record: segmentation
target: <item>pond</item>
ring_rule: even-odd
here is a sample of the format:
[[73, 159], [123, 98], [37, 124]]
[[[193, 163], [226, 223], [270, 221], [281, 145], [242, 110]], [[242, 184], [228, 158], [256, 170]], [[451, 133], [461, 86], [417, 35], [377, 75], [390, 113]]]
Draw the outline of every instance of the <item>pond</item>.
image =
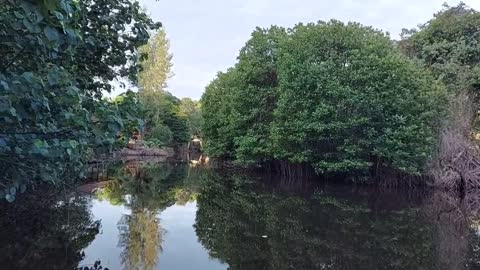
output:
[[71, 192], [45, 193], [41, 196], [25, 195], [13, 204], [2, 204], [0, 223], [0, 269], [75, 269], [93, 266], [98, 260], [104, 269], [198, 269], [202, 270], [228, 269], [270, 270], [296, 269], [480, 269], [480, 194], [470, 191], [463, 200], [451, 194], [424, 190], [392, 190], [317, 182], [299, 179], [285, 179], [180, 165], [143, 161], [120, 164], [109, 169], [108, 178], [95, 193], [78, 195]]

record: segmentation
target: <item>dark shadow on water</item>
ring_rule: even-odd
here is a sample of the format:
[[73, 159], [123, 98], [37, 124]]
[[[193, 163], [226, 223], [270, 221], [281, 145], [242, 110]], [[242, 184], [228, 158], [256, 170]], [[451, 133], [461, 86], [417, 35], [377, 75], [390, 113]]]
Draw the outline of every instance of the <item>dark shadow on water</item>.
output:
[[89, 208], [89, 198], [68, 195], [66, 200], [64, 195], [47, 191], [39, 191], [32, 194], [22, 196], [14, 203], [0, 202], [0, 269], [51, 269], [55, 270], [76, 269], [84, 256], [82, 252], [94, 239], [99, 232], [100, 226], [100, 221], [93, 220]]
[[[460, 201], [456, 195], [422, 189], [397, 191], [393, 189], [385, 189], [357, 186], [333, 185], [267, 178], [256, 181], [241, 175], [220, 176], [213, 174], [204, 183], [198, 199], [198, 208], [195, 227], [200, 240], [209, 251], [211, 256], [228, 263], [231, 269], [447, 269], [479, 269], [478, 248], [477, 205], [466, 200]], [[472, 198], [479, 198], [480, 194], [470, 194]]]

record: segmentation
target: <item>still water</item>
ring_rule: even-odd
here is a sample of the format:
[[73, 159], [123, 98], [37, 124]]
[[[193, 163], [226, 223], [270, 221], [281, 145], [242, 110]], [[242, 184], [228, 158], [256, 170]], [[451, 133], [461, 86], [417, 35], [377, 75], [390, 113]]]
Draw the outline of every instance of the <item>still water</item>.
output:
[[407, 191], [373, 189], [348, 185], [321, 184], [305, 180], [284, 180], [269, 176], [249, 176], [240, 173], [224, 172], [209, 169], [142, 161], [120, 164], [109, 169], [108, 178], [95, 192], [81, 195], [70, 193], [43, 193], [41, 197], [26, 195], [13, 205], [2, 204], [0, 222], [0, 269], [81, 269], [92, 266], [99, 260], [103, 269], [197, 269], [201, 270], [240, 269], [244, 270], [323, 269], [480, 269], [480, 192], [471, 192], [462, 200], [451, 194], [421, 190]]

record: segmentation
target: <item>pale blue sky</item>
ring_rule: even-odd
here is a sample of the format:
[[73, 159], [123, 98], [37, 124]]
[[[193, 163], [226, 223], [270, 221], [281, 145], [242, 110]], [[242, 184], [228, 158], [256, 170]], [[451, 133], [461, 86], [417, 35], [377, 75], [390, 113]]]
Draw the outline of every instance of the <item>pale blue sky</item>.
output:
[[[238, 51], [249, 38], [250, 34], [256, 26], [267, 27], [273, 24], [286, 27], [290, 27], [299, 22], [315, 22], [319, 20], [327, 21], [333, 18], [343, 21], [354, 21], [390, 32], [393, 38], [397, 38], [402, 28], [411, 28], [430, 19], [434, 13], [441, 9], [445, 0], [281, 0], [139, 0], [154, 19], [163, 23], [171, 44], [170, 50], [173, 55], [173, 71], [175, 75], [168, 82], [168, 90], [178, 97], [190, 97], [196, 99], [200, 98], [206, 85], [213, 79], [218, 71], [223, 71], [234, 65]], [[463, 0], [466, 4], [480, 11], [480, 0]], [[456, 5], [459, 1], [449, 0], [449, 5]]]

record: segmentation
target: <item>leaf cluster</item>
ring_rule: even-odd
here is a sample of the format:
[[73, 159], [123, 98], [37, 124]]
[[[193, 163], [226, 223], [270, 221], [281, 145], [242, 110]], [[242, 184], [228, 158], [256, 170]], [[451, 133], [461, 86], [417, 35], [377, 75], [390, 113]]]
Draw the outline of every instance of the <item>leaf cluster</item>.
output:
[[434, 151], [440, 120], [443, 116], [448, 96], [444, 86], [418, 64], [402, 55], [390, 38], [380, 31], [354, 23], [346, 24], [334, 20], [313, 24], [299, 24], [290, 30], [274, 26], [268, 29], [255, 29], [251, 38], [240, 52], [237, 64], [225, 73], [220, 73], [207, 88], [202, 98], [203, 130], [207, 152], [213, 157], [231, 158], [244, 165], [262, 165], [276, 160], [285, 161], [294, 164], [308, 164], [319, 173], [366, 173], [376, 165], [386, 165], [407, 173], [420, 173]]

